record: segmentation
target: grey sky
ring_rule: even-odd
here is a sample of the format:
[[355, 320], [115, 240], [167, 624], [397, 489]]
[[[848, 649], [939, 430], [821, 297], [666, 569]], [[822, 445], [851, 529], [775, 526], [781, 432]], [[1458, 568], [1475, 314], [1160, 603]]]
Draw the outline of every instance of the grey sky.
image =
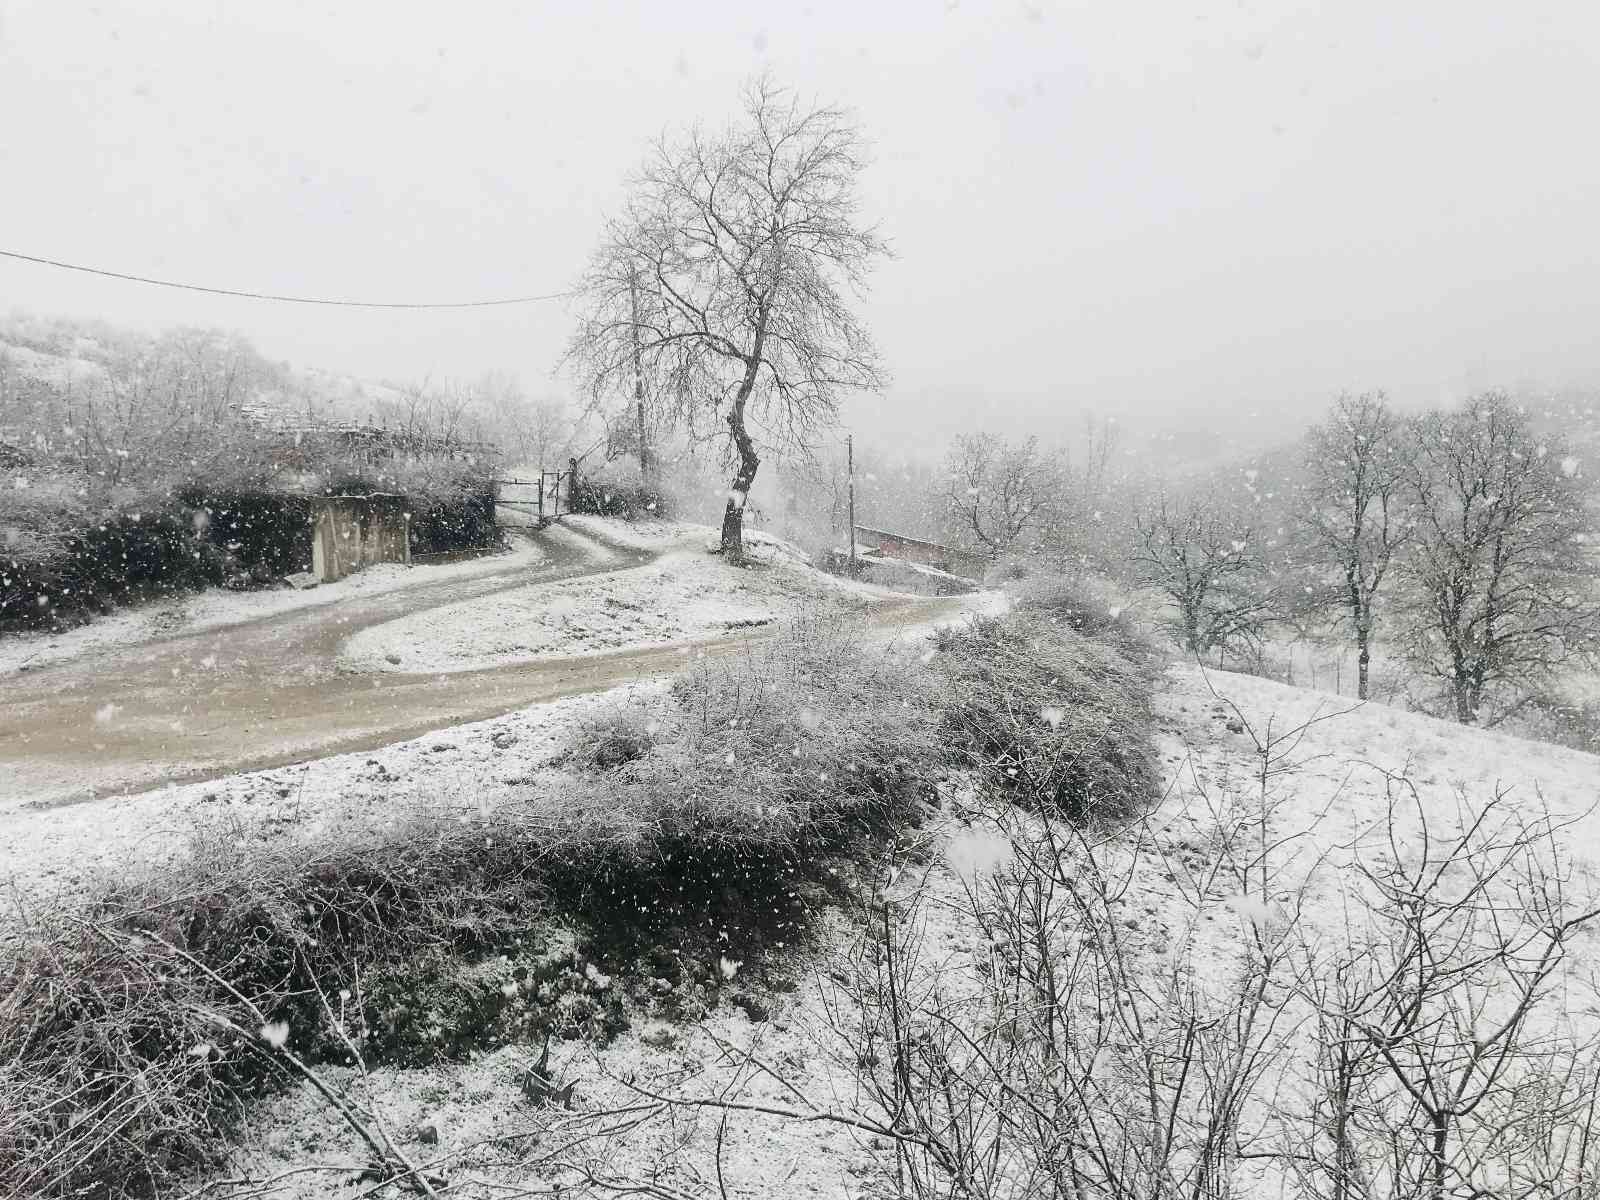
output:
[[[1341, 387], [1387, 386], [1404, 401], [1432, 401], [1492, 382], [1595, 380], [1600, 319], [1600, 5], [1590, 2], [1078, 3], [554, 4], [377, 0], [320, 4], [163, 0], [0, 0], [0, 248], [228, 287], [393, 300], [464, 299], [557, 290], [571, 282], [646, 141], [664, 126], [729, 114], [739, 81], [764, 65], [804, 92], [855, 107], [878, 153], [864, 195], [899, 256], [879, 274], [868, 313], [896, 382], [881, 406], [851, 414], [862, 428], [913, 418], [941, 430], [975, 423], [975, 408], [1069, 428], [1084, 407], [1124, 416], [1226, 408], [1236, 414], [1307, 408]], [[569, 327], [562, 304], [460, 313], [366, 313], [186, 296], [0, 260], [0, 305], [141, 324], [213, 323], [243, 330], [270, 355], [377, 377], [466, 376], [509, 367], [543, 388]]]

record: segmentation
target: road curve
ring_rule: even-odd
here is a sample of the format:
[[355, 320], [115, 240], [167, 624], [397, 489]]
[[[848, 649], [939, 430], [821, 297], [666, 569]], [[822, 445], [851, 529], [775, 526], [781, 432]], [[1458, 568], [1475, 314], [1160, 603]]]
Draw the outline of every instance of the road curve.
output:
[[[397, 617], [504, 590], [642, 565], [656, 555], [592, 539], [545, 539], [546, 558], [536, 564], [470, 579], [424, 584], [370, 598], [356, 598], [219, 629], [143, 643], [6, 678], [0, 685], [0, 809], [47, 808], [386, 745], [445, 726], [485, 719], [522, 706], [668, 672], [683, 661], [680, 647], [644, 648], [450, 674], [346, 673], [334, 668], [338, 646], [353, 633]], [[868, 618], [884, 628], [922, 622], [956, 609], [952, 600], [905, 600], [877, 605]], [[711, 653], [722, 652], [752, 640], [748, 635], [697, 644]]]

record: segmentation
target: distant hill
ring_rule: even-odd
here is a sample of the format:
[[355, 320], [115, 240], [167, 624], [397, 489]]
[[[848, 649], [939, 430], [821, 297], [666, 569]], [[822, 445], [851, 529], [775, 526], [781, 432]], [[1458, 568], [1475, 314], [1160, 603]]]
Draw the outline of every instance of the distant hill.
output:
[[244, 338], [221, 330], [181, 329], [155, 335], [115, 327], [102, 323], [15, 313], [0, 317], [0, 437], [19, 431], [5, 427], [18, 425], [17, 392], [31, 382], [71, 394], [104, 386], [113, 374], [172, 355], [196, 372], [212, 372], [237, 386], [231, 398], [239, 410], [266, 425], [312, 422], [381, 424], [406, 403], [406, 390], [398, 385], [367, 380], [311, 366], [298, 366], [266, 359]]

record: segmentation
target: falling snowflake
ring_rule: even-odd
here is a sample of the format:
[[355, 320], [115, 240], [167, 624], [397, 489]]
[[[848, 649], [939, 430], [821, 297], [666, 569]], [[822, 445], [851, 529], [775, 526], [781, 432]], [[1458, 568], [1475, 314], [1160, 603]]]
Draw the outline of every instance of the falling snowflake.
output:
[[946, 851], [946, 861], [958, 877], [970, 883], [980, 874], [991, 873], [1011, 859], [1012, 847], [1009, 839], [991, 831], [971, 829], [951, 839]]

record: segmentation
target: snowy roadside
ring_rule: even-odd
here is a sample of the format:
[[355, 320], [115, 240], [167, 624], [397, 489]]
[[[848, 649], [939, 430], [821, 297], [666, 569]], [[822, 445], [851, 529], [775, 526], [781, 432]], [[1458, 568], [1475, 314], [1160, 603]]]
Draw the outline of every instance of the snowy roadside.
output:
[[259, 841], [336, 839], [344, 829], [381, 829], [425, 816], [478, 813], [509, 803], [527, 804], [552, 791], [558, 774], [550, 764], [563, 753], [577, 724], [589, 714], [628, 695], [660, 690], [662, 682], [650, 682], [523, 708], [488, 720], [450, 727], [372, 751], [357, 752], [76, 805], [8, 813], [0, 830], [5, 853], [0, 873], [28, 900], [81, 895], [128, 871], [159, 867], [185, 854], [198, 827], [231, 825], [242, 847]]
[[[161, 865], [184, 853], [197, 826], [228, 822], [243, 840], [337, 836], [342, 829], [376, 829], [428, 815], [481, 811], [504, 804], [537, 804], [560, 795], [562, 773], [551, 764], [564, 752], [574, 729], [589, 713], [627, 697], [657, 694], [667, 683], [658, 675], [604, 691], [523, 707], [492, 719], [442, 728], [390, 746], [74, 805], [10, 811], [0, 825], [0, 871], [23, 896], [79, 895], [120, 871]], [[530, 609], [551, 597], [574, 596], [550, 645], [568, 654], [598, 622], [630, 620], [634, 647], [655, 646], [671, 639], [663, 632], [693, 624], [678, 608], [691, 604], [707, 636], [724, 637], [809, 609], [870, 618], [872, 609], [859, 595], [894, 601], [895, 594], [851, 584], [841, 603], [840, 580], [792, 562], [741, 571], [697, 551], [666, 554], [658, 563], [566, 584], [538, 585], [525, 589]], [[379, 634], [413, 622], [398, 669], [433, 674], [508, 661], [463, 664], [447, 657], [464, 646], [481, 648], [496, 631], [516, 627], [519, 591], [425, 612], [371, 629]], [[920, 620], [866, 630], [869, 644], [915, 644], [941, 625], [962, 621], [972, 612], [1000, 612], [1006, 601], [1000, 593], [981, 593]], [[677, 669], [705, 651], [689, 642], [646, 669]], [[653, 595], [649, 613], [605, 600]], [[608, 521], [588, 532], [620, 542]], [[720, 595], [708, 582], [728, 584]], [[441, 662], [424, 667], [426, 655]]]
[[906, 598], [904, 594], [834, 576], [812, 567], [801, 550], [761, 534], [750, 537], [751, 568], [737, 568], [702, 548], [716, 533], [707, 527], [655, 522], [640, 525], [590, 517], [567, 518], [577, 530], [635, 548], [666, 551], [655, 563], [572, 582], [538, 584], [417, 613], [361, 631], [346, 642], [339, 657], [341, 670], [440, 673], [479, 670], [554, 657], [566, 657], [714, 639], [742, 629], [772, 625], [806, 608], [834, 603], [847, 612]]
[[511, 550], [458, 562], [436, 565], [377, 564], [339, 581], [301, 591], [286, 587], [243, 592], [215, 589], [183, 594], [171, 600], [132, 608], [63, 632], [7, 635], [0, 639], [0, 675], [67, 661], [89, 654], [111, 650], [177, 635], [215, 629], [361, 597], [370, 597], [413, 587], [472, 578], [537, 566], [546, 556], [540, 546], [527, 537], [513, 533]]

